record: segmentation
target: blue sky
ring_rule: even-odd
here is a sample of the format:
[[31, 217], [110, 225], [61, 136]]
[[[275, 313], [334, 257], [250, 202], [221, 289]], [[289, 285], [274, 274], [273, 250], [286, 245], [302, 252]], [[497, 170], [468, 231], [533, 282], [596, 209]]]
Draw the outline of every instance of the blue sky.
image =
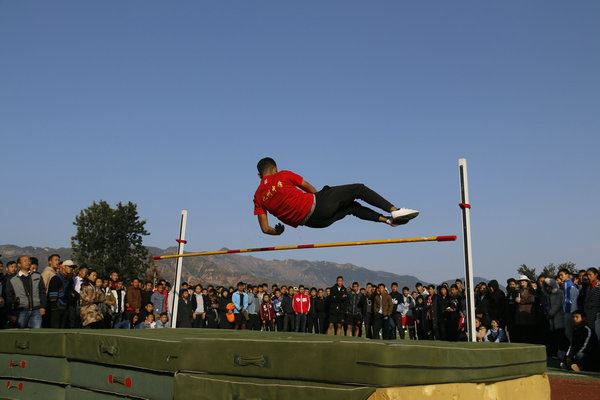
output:
[[[189, 250], [460, 233], [457, 158], [466, 156], [470, 167], [475, 275], [507, 279], [521, 263], [539, 265], [570, 260], [581, 266], [600, 265], [598, 226], [600, 123], [600, 4], [596, 1], [413, 2], [311, 1], [296, 2], [132, 1], [79, 2], [0, 1], [0, 118], [2, 199], [0, 203], [0, 243], [45, 246], [68, 246], [75, 214], [95, 200], [136, 202], [151, 234], [145, 243], [163, 248], [175, 244], [181, 207], [189, 209]], [[349, 218], [326, 230], [288, 229], [282, 237], [262, 236], [252, 212], [252, 196], [257, 184], [255, 162], [267, 154], [277, 159], [281, 168], [295, 170], [316, 186], [364, 182], [399, 206], [421, 209], [421, 216], [406, 226], [394, 229]], [[461, 243], [335, 249], [272, 254], [274, 258], [324, 259], [417, 276], [433, 282], [462, 274]]]

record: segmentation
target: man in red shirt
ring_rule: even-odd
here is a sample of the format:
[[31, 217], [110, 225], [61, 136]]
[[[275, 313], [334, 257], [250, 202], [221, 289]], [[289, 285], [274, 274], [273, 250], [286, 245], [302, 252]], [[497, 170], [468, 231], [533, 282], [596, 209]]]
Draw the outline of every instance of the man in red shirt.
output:
[[306, 327], [307, 315], [310, 309], [310, 297], [305, 293], [305, 289], [303, 285], [299, 285], [299, 292], [293, 296], [293, 307], [295, 315], [295, 332], [299, 332], [303, 333], [306, 332]]
[[[343, 218], [348, 215], [353, 215], [364, 220], [386, 223], [391, 226], [397, 226], [406, 223], [420, 213], [415, 210], [404, 208], [397, 208], [381, 196], [363, 184], [353, 184], [330, 187], [326, 186], [319, 192], [299, 175], [289, 171], [278, 171], [275, 161], [271, 158], [264, 158], [259, 161], [257, 166], [261, 182], [254, 195], [254, 214], [258, 216], [259, 224], [263, 233], [273, 235], [280, 235], [284, 230], [284, 226], [280, 223], [273, 228], [269, 225], [267, 211], [286, 224], [295, 227], [302, 225], [314, 228], [324, 228]], [[381, 214], [361, 204], [355, 200], [361, 200], [384, 211], [386, 215]]]

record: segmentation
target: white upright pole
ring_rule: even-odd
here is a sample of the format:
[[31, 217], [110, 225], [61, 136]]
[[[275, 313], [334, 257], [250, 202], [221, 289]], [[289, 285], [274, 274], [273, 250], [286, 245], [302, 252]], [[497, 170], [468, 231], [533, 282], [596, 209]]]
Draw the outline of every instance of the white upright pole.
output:
[[[178, 257], [176, 265], [176, 279], [174, 288], [173, 303], [171, 306], [172, 312], [172, 316], [171, 327], [176, 328], [177, 319], [178, 311], [178, 305], [181, 283], [182, 267], [183, 257]], [[179, 237], [177, 240], [178, 244], [178, 254], [180, 255], [184, 253], [184, 246], [186, 243], [185, 237], [187, 217], [187, 210], [181, 210], [181, 219]]]
[[467, 163], [466, 159], [462, 158], [458, 160], [461, 191], [461, 202], [459, 205], [462, 210], [463, 240], [464, 250], [465, 272], [466, 286], [465, 284], [467, 313], [466, 313], [469, 336], [470, 341], [476, 342], [475, 313], [475, 300], [473, 274], [472, 252], [471, 239], [470, 213], [471, 207], [469, 200], [468, 178], [467, 171]]

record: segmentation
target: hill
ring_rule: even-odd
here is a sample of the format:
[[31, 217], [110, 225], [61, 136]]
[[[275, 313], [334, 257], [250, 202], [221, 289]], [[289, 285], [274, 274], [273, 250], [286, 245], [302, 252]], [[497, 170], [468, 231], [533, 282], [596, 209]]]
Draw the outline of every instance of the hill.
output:
[[[222, 255], [205, 257], [189, 258], [184, 259], [183, 280], [193, 284], [235, 285], [239, 280], [256, 284], [265, 282], [270, 285], [274, 283], [281, 285], [286, 284], [312, 286], [323, 288], [334, 284], [337, 276], [344, 276], [346, 282], [358, 281], [363, 285], [367, 282], [377, 283], [382, 282], [388, 285], [392, 282], [398, 282], [400, 286], [409, 286], [412, 290], [417, 282], [427, 283], [427, 281], [411, 275], [401, 275], [383, 271], [376, 271], [350, 264], [343, 264], [326, 261], [314, 261], [287, 259], [283, 260], [266, 260], [256, 257], [245, 255]], [[2, 261], [15, 260], [19, 255], [24, 254], [36, 257], [40, 260], [40, 264], [43, 269], [49, 254], [58, 253], [63, 260], [69, 258], [72, 253], [70, 248], [22, 247], [11, 245], [0, 245], [0, 252]], [[170, 281], [174, 281], [175, 271], [175, 260], [156, 262], [152, 267], [150, 272], [156, 271], [157, 275]], [[154, 255], [174, 253], [176, 248], [161, 249], [149, 247], [150, 253]], [[481, 278], [476, 278], [476, 282], [488, 280]]]

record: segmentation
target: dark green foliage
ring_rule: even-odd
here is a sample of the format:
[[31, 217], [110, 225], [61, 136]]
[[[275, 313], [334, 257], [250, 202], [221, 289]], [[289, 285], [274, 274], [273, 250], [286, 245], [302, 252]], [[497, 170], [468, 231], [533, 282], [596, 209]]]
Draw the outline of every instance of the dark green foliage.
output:
[[126, 204], [118, 203], [114, 209], [105, 201], [94, 202], [90, 207], [83, 210], [76, 216], [74, 224], [77, 228], [76, 234], [71, 239], [74, 259], [78, 265], [84, 265], [97, 271], [99, 276], [106, 276], [115, 269], [123, 279], [127, 280], [139, 276], [147, 269], [148, 251], [143, 245], [143, 236], [150, 235], [145, 229], [145, 221], [139, 218], [136, 204], [130, 202]]
[[[564, 268], [568, 270], [572, 273], [577, 273], [576, 264], [571, 262], [565, 262], [558, 265], [558, 266], [553, 263], [551, 263], [543, 267], [541, 273], [546, 277], [554, 278], [560, 270]], [[522, 264], [517, 270], [518, 273], [526, 276], [533, 281], [537, 280], [536, 268], [531, 268], [524, 264]]]

